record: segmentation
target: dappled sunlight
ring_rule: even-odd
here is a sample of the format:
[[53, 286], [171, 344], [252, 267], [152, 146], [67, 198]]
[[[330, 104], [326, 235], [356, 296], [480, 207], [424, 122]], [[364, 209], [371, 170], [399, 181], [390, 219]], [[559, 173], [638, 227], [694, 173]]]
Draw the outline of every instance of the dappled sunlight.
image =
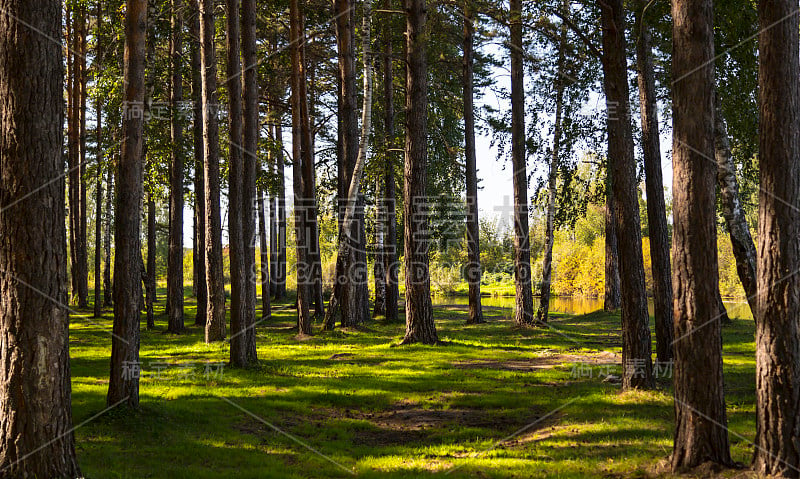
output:
[[[605, 374], [620, 375], [621, 351], [617, 337], [619, 316], [596, 312], [583, 316], [559, 315], [552, 318], [551, 328], [516, 329], [505, 319], [465, 328], [466, 310], [435, 310], [443, 346], [395, 347], [404, 325], [371, 322], [367, 331], [318, 332], [309, 342], [297, 342], [291, 329], [293, 312], [285, 309], [257, 328], [259, 364], [251, 369], [229, 368], [227, 343], [205, 344], [197, 327], [182, 335], [163, 335], [160, 316], [153, 331], [142, 331], [142, 410], [130, 417], [109, 413], [77, 430], [79, 457], [89, 477], [107, 477], [102, 464], [111, 458], [133, 478], [156, 469], [174, 477], [224, 475], [234, 461], [244, 478], [272, 470], [300, 476], [311, 467], [326, 476], [348, 475], [341, 468], [316, 455], [253, 417], [251, 413], [365, 477], [408, 477], [449, 472], [451, 477], [472, 477], [479, 471], [498, 476], [546, 477], [555, 474], [578, 477], [598, 471], [626, 476], [667, 456], [671, 450], [672, 400], [668, 382], [659, 390], [621, 392], [618, 385], [602, 381]], [[109, 338], [100, 325], [71, 322], [73, 398], [76, 422], [104, 410], [107, 384]], [[752, 323], [738, 321], [724, 329], [726, 348], [732, 350], [725, 358], [730, 424], [733, 432], [752, 435], [753, 388]], [[745, 460], [751, 450], [747, 443], [732, 437], [732, 451], [737, 460]], [[208, 367], [222, 363], [217, 375]], [[203, 457], [202, 465], [195, 467], [197, 457]]]

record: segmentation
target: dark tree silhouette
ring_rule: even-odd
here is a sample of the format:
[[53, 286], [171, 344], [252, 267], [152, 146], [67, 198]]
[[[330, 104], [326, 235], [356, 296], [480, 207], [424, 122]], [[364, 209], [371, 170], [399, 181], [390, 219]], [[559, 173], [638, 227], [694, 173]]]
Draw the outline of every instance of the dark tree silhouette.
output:
[[757, 284], [758, 292], [756, 338], [756, 424], [754, 467], [758, 474], [791, 477], [797, 477], [800, 470], [800, 449], [798, 445], [798, 430], [800, 419], [800, 342], [798, 338], [798, 318], [800, 314], [800, 277], [796, 273], [800, 267], [800, 211], [796, 208], [800, 201], [800, 137], [800, 94], [798, 80], [800, 76], [797, 4], [789, 0], [760, 1], [758, 7], [759, 27], [759, 153], [760, 173]]
[[714, 154], [714, 50], [711, 0], [676, 0], [672, 6], [673, 19], [673, 206], [674, 226], [673, 241], [674, 267], [673, 272], [675, 345], [674, 377], [676, 421], [672, 465], [674, 471], [695, 467], [707, 461], [725, 465], [731, 465], [723, 389], [721, 328], [717, 298], [718, 290], [715, 195], [716, 164], [709, 160]]
[[5, 67], [0, 69], [0, 212], [0, 345], [0, 447], [0, 477], [82, 477], [76, 459], [72, 427], [68, 327], [68, 285], [62, 148], [63, 94], [62, 47], [60, 43], [62, 24], [62, 2], [53, 0], [0, 0], [0, 62]]
[[129, 0], [126, 5], [125, 24], [125, 109], [122, 120], [122, 152], [117, 169], [115, 219], [114, 298], [114, 316], [109, 387], [106, 404], [112, 405], [122, 402], [132, 408], [137, 408], [139, 401], [139, 340], [140, 304], [142, 292], [141, 244], [140, 239], [140, 207], [142, 198], [144, 130], [145, 68], [145, 42], [147, 19], [147, 0]]

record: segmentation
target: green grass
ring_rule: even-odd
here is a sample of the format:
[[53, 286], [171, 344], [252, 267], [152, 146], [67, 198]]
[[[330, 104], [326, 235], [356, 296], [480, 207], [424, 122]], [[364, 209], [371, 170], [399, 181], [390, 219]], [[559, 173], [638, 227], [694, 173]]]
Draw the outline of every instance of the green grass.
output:
[[[72, 316], [71, 355], [74, 418], [76, 437], [79, 461], [86, 478], [349, 477], [415, 477], [450, 473], [449, 477], [623, 477], [651, 475], [672, 450], [673, 410], [668, 379], [661, 379], [657, 391], [621, 393], [620, 388], [595, 377], [574, 377], [575, 365], [620, 353], [618, 315], [554, 316], [550, 328], [514, 330], [509, 309], [486, 308], [488, 324], [465, 327], [466, 310], [460, 306], [436, 309], [435, 315], [442, 346], [395, 346], [402, 336], [404, 325], [373, 322], [360, 329], [319, 333], [308, 341], [296, 341], [293, 329], [294, 315], [288, 303], [278, 303], [272, 320], [257, 327], [259, 366], [245, 371], [225, 367], [221, 376], [204, 375], [205, 365], [228, 361], [228, 343], [204, 344], [201, 328], [192, 326], [181, 336], [164, 334], [163, 295], [161, 291], [156, 330], [141, 333], [141, 409], [135, 412], [113, 409], [105, 412], [110, 347], [111, 313], [93, 320], [89, 314]], [[726, 395], [730, 430], [748, 439], [754, 435], [754, 354], [752, 321], [736, 320], [724, 329]], [[748, 463], [753, 448], [747, 440], [731, 435], [733, 459]], [[189, 298], [186, 305], [187, 325], [193, 324], [195, 306]]]

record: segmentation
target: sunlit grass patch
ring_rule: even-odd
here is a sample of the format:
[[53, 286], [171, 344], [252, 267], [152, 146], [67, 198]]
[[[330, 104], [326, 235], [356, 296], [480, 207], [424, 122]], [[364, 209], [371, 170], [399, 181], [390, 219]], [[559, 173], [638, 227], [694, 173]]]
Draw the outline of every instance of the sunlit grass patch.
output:
[[[466, 308], [453, 306], [435, 310], [442, 346], [396, 346], [403, 334], [404, 323], [371, 322], [364, 328], [319, 332], [309, 341], [295, 340], [293, 309], [279, 305], [271, 320], [257, 326], [259, 365], [245, 370], [228, 367], [228, 343], [204, 344], [201, 327], [193, 326], [193, 300], [187, 299], [187, 334], [166, 335], [162, 302], [157, 309], [156, 329], [141, 333], [141, 411], [104, 410], [109, 365], [111, 314], [108, 310], [102, 318], [76, 317], [71, 324], [71, 349], [74, 423], [88, 422], [76, 430], [79, 460], [87, 478], [186, 477], [352, 477], [416, 477], [434, 475], [452, 477], [624, 477], [650, 474], [672, 449], [673, 408], [669, 380], [659, 381], [659, 390], [621, 392], [619, 385], [604, 381], [600, 371], [620, 374], [619, 315], [598, 312], [583, 316], [553, 315], [549, 328], [514, 328], [511, 311], [487, 308], [488, 324], [465, 326]], [[754, 433], [754, 354], [752, 321], [736, 320], [724, 329], [726, 396], [730, 429], [746, 439], [731, 435], [733, 459], [747, 463], [753, 447], [747, 441]], [[576, 374], [578, 367], [591, 368], [592, 374]]]

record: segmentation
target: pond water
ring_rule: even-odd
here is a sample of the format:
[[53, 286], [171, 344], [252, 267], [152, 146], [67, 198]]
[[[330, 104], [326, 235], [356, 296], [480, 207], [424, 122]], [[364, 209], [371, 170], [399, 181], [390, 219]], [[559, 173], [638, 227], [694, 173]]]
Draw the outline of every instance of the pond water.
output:
[[[603, 298], [573, 297], [551, 297], [550, 304], [551, 311], [572, 314], [586, 314], [603, 309]], [[752, 319], [751, 313], [748, 304], [742, 301], [723, 301], [731, 318]], [[497, 297], [483, 296], [482, 306], [514, 309], [514, 297]], [[433, 296], [433, 306], [453, 305], [468, 305], [468, 298], [464, 296]], [[649, 313], [653, 315], [653, 301], [648, 299]], [[538, 306], [538, 298], [534, 298], [534, 307]]]

